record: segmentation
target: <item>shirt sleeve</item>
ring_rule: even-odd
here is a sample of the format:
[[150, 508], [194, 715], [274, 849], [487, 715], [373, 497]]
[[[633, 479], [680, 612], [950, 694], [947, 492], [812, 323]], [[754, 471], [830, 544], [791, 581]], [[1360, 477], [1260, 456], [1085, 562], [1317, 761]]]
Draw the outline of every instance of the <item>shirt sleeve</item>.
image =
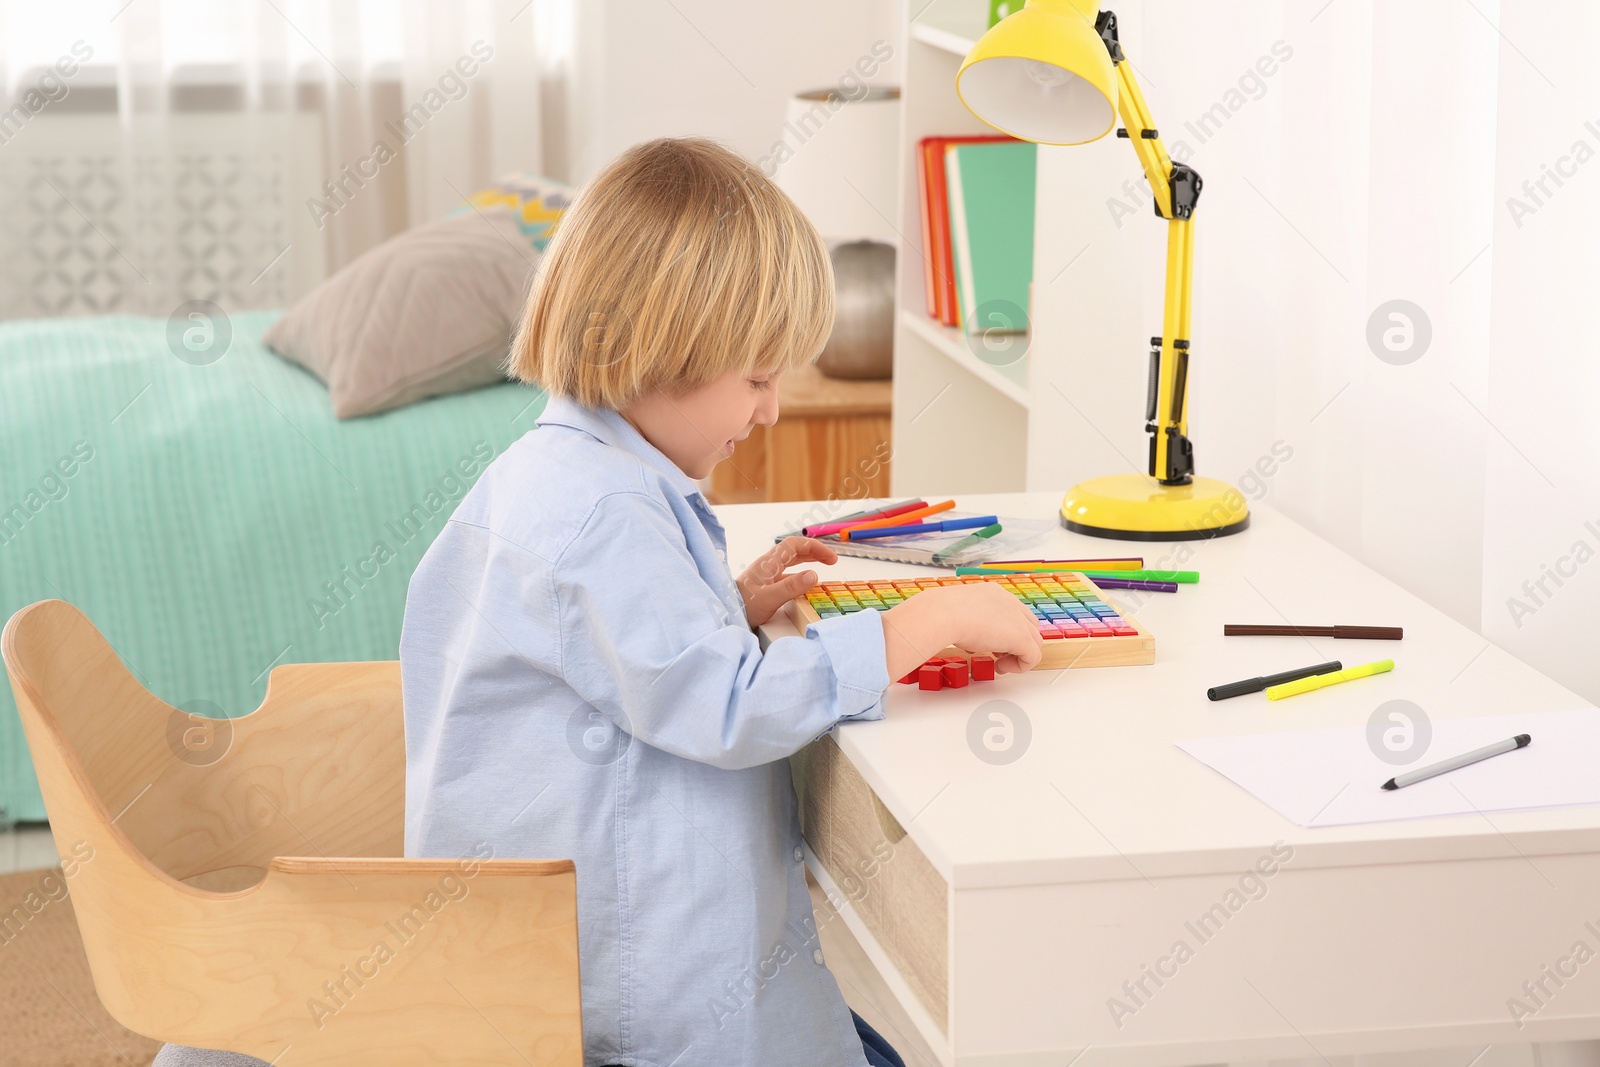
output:
[[637, 740], [681, 757], [732, 770], [782, 760], [844, 720], [883, 718], [882, 699], [888, 683], [882, 622], [873, 610], [810, 624], [804, 636], [775, 639], [764, 654], [742, 611], [734, 616], [697, 567], [677, 519], [664, 504], [645, 494], [628, 492], [606, 495], [552, 569], [559, 617], [561, 671], [569, 686]]

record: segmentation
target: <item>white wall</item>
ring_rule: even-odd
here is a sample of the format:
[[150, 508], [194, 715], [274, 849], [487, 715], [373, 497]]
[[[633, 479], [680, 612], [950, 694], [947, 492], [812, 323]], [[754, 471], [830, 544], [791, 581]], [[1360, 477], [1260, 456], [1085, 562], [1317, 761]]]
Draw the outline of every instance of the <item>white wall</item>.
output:
[[[1235, 481], [1494, 641], [1595, 700], [1600, 700], [1600, 660], [1584, 646], [1600, 625], [1600, 440], [1595, 433], [1600, 377], [1583, 313], [1600, 292], [1600, 159], [1566, 166], [1575, 173], [1518, 226], [1505, 201], [1583, 140], [1600, 153], [1600, 74], [1587, 43], [1600, 38], [1600, 8], [1577, 0], [1407, 0], [1238, 0], [1228, 3], [1116, 1], [1126, 48], [1169, 151], [1181, 144], [1206, 183], [1197, 217], [1191, 425], [1201, 473]], [[1142, 414], [1147, 338], [1159, 332], [1166, 226], [1122, 185], [1140, 173], [1129, 145], [1110, 137], [1089, 146], [1041, 150], [1033, 363], [1036, 416], [1030, 419], [1030, 488], [1063, 488], [1082, 478], [1144, 466]], [[896, 0], [756, 5], [703, 0], [645, 3], [610, 0], [578, 11], [575, 179], [581, 182], [626, 146], [658, 135], [708, 135], [757, 160], [773, 149], [789, 92], [832, 84], [880, 39], [898, 48]], [[1422, 307], [1433, 329], [1429, 349], [1410, 364], [1385, 363], [1367, 345], [1368, 318], [1394, 298]], [[1228, 117], [1203, 132], [1199, 120], [1220, 104]], [[898, 83], [898, 54], [874, 81]], [[1112, 197], [1134, 214], [1114, 217]]]
[[[1600, 697], [1600, 658], [1594, 651], [1600, 630], [1600, 483], [1600, 367], [1590, 316], [1600, 295], [1600, 70], [1594, 62], [1594, 42], [1600, 39], [1600, 9], [1592, 4], [1528, 4], [1507, 0], [1502, 4], [1498, 138], [1492, 276], [1496, 296], [1489, 334], [1493, 358], [1484, 413], [1493, 425], [1488, 440], [1483, 588], [1484, 635], [1593, 700]], [[1530, 198], [1522, 183], [1543, 178], [1547, 167], [1569, 172], [1559, 186], [1550, 180]], [[1515, 217], [1507, 201], [1518, 199]]]
[[[899, 51], [897, 0], [833, 0], [735, 3], [730, 0], [607, 0], [580, 6], [576, 31], [577, 123], [571, 180], [582, 183], [622, 149], [659, 136], [709, 136], [755, 161], [769, 154], [781, 133], [787, 97], [798, 90], [835, 86], [880, 39]], [[902, 58], [896, 54], [871, 80], [873, 84], [898, 85]]]
[[[1373, 567], [1578, 691], [1600, 701], [1600, 660], [1583, 647], [1600, 623], [1600, 439], [1593, 433], [1600, 383], [1583, 313], [1600, 288], [1600, 161], [1568, 164], [1567, 183], [1518, 226], [1505, 201], [1581, 140], [1600, 154], [1600, 77], [1585, 44], [1600, 38], [1600, 9], [1576, 0], [1409, 0], [1243, 0], [1225, 5], [1133, 0], [1117, 4], [1124, 44], [1168, 150], [1206, 180], [1197, 214], [1191, 424], [1200, 473], [1237, 482], [1261, 460], [1270, 472], [1245, 486]], [[1040, 489], [1143, 465], [1142, 401], [1147, 337], [1159, 333], [1166, 224], [1122, 189], [1139, 171], [1128, 144], [1109, 138], [1086, 147], [1041, 150], [1033, 387], [1051, 418], [1033, 418], [1029, 486]], [[1432, 325], [1430, 346], [1410, 363], [1384, 360], [1368, 343], [1369, 318], [1395, 299], [1413, 302]], [[1530, 597], [1521, 587], [1558, 565], [1567, 575]], [[1220, 103], [1215, 127], [1199, 131], [1198, 120]], [[1532, 609], [1512, 619], [1508, 596]], [[1118, 219], [1109, 197], [1137, 212]], [[1279, 443], [1294, 453], [1286, 462], [1271, 456]]]

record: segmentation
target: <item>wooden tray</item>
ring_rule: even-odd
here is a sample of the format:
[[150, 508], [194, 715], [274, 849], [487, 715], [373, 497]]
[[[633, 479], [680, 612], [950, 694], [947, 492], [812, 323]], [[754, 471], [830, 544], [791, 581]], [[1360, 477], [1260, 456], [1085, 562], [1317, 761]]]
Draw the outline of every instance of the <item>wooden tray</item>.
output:
[[[802, 632], [809, 623], [818, 621], [823, 617], [811, 601], [816, 594], [826, 594], [830, 600], [837, 591], [859, 595], [865, 588], [879, 593], [887, 587], [903, 593], [909, 585], [924, 588], [978, 581], [997, 581], [1014, 584], [1018, 579], [1035, 584], [1049, 579], [1074, 588], [1085, 588], [1114, 610], [1135, 633], [1125, 635], [1047, 638], [1041, 659], [1034, 669], [1061, 669], [1081, 667], [1140, 665], [1155, 662], [1155, 638], [1138, 620], [1128, 615], [1091, 580], [1077, 572], [1049, 572], [1023, 575], [1016, 574], [945, 576], [920, 576], [821, 582], [793, 601], [794, 617]], [[934, 656], [968, 656], [983, 649], [965, 650], [950, 646]], [[888, 610], [864, 606], [861, 610]]]

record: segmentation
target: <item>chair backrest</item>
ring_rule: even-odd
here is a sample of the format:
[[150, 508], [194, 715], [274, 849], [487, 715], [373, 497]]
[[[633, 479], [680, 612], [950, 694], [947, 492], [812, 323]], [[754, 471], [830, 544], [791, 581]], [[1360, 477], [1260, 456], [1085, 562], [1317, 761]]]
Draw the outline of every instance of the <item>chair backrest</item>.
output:
[[[58, 850], [72, 867], [68, 883], [97, 991], [112, 1017], [135, 1031], [174, 1043], [239, 1051], [271, 1061], [292, 1044], [294, 1063], [481, 1064], [512, 1062], [582, 1064], [574, 871], [570, 860], [495, 860], [486, 849], [459, 859], [403, 860], [404, 750], [398, 663], [293, 664], [274, 669], [260, 709], [216, 724], [197, 720], [148, 693], [86, 616], [64, 601], [43, 601], [14, 614], [0, 641]], [[247, 888], [214, 891], [214, 879]]]

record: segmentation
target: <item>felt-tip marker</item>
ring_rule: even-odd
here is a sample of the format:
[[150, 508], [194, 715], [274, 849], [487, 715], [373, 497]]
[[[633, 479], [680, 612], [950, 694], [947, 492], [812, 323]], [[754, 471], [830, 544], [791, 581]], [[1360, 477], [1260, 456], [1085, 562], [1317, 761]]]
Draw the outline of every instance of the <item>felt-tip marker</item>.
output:
[[988, 538], [998, 535], [1002, 530], [1001, 524], [996, 521], [977, 530], [973, 533], [934, 553], [932, 563], [936, 565], [942, 565], [948, 561], [962, 555]]
[[1269, 687], [1311, 676], [1334, 672], [1343, 669], [1341, 661], [1330, 661], [1321, 664], [1282, 672], [1267, 676], [1253, 678], [1226, 684], [1208, 689], [1207, 694], [1210, 700], [1217, 701], [1264, 690]]
[[904, 525], [857, 528], [848, 531], [845, 540], [857, 540], [913, 534], [954, 531], [979, 527], [986, 527], [997, 523], [997, 515], [987, 515], [971, 518], [914, 523]]
[[1276, 700], [1311, 691], [1347, 681], [1363, 678], [1391, 671], [1394, 666], [1393, 660], [1387, 659], [1323, 674], [1314, 675], [1268, 687], [1265, 692], [1269, 700]]
[[803, 536], [817, 538], [834, 533], [850, 525], [908, 513], [926, 506], [926, 502], [919, 498], [914, 498], [882, 507], [856, 512], [825, 523], [820, 523], [807, 526], [797, 532]]

